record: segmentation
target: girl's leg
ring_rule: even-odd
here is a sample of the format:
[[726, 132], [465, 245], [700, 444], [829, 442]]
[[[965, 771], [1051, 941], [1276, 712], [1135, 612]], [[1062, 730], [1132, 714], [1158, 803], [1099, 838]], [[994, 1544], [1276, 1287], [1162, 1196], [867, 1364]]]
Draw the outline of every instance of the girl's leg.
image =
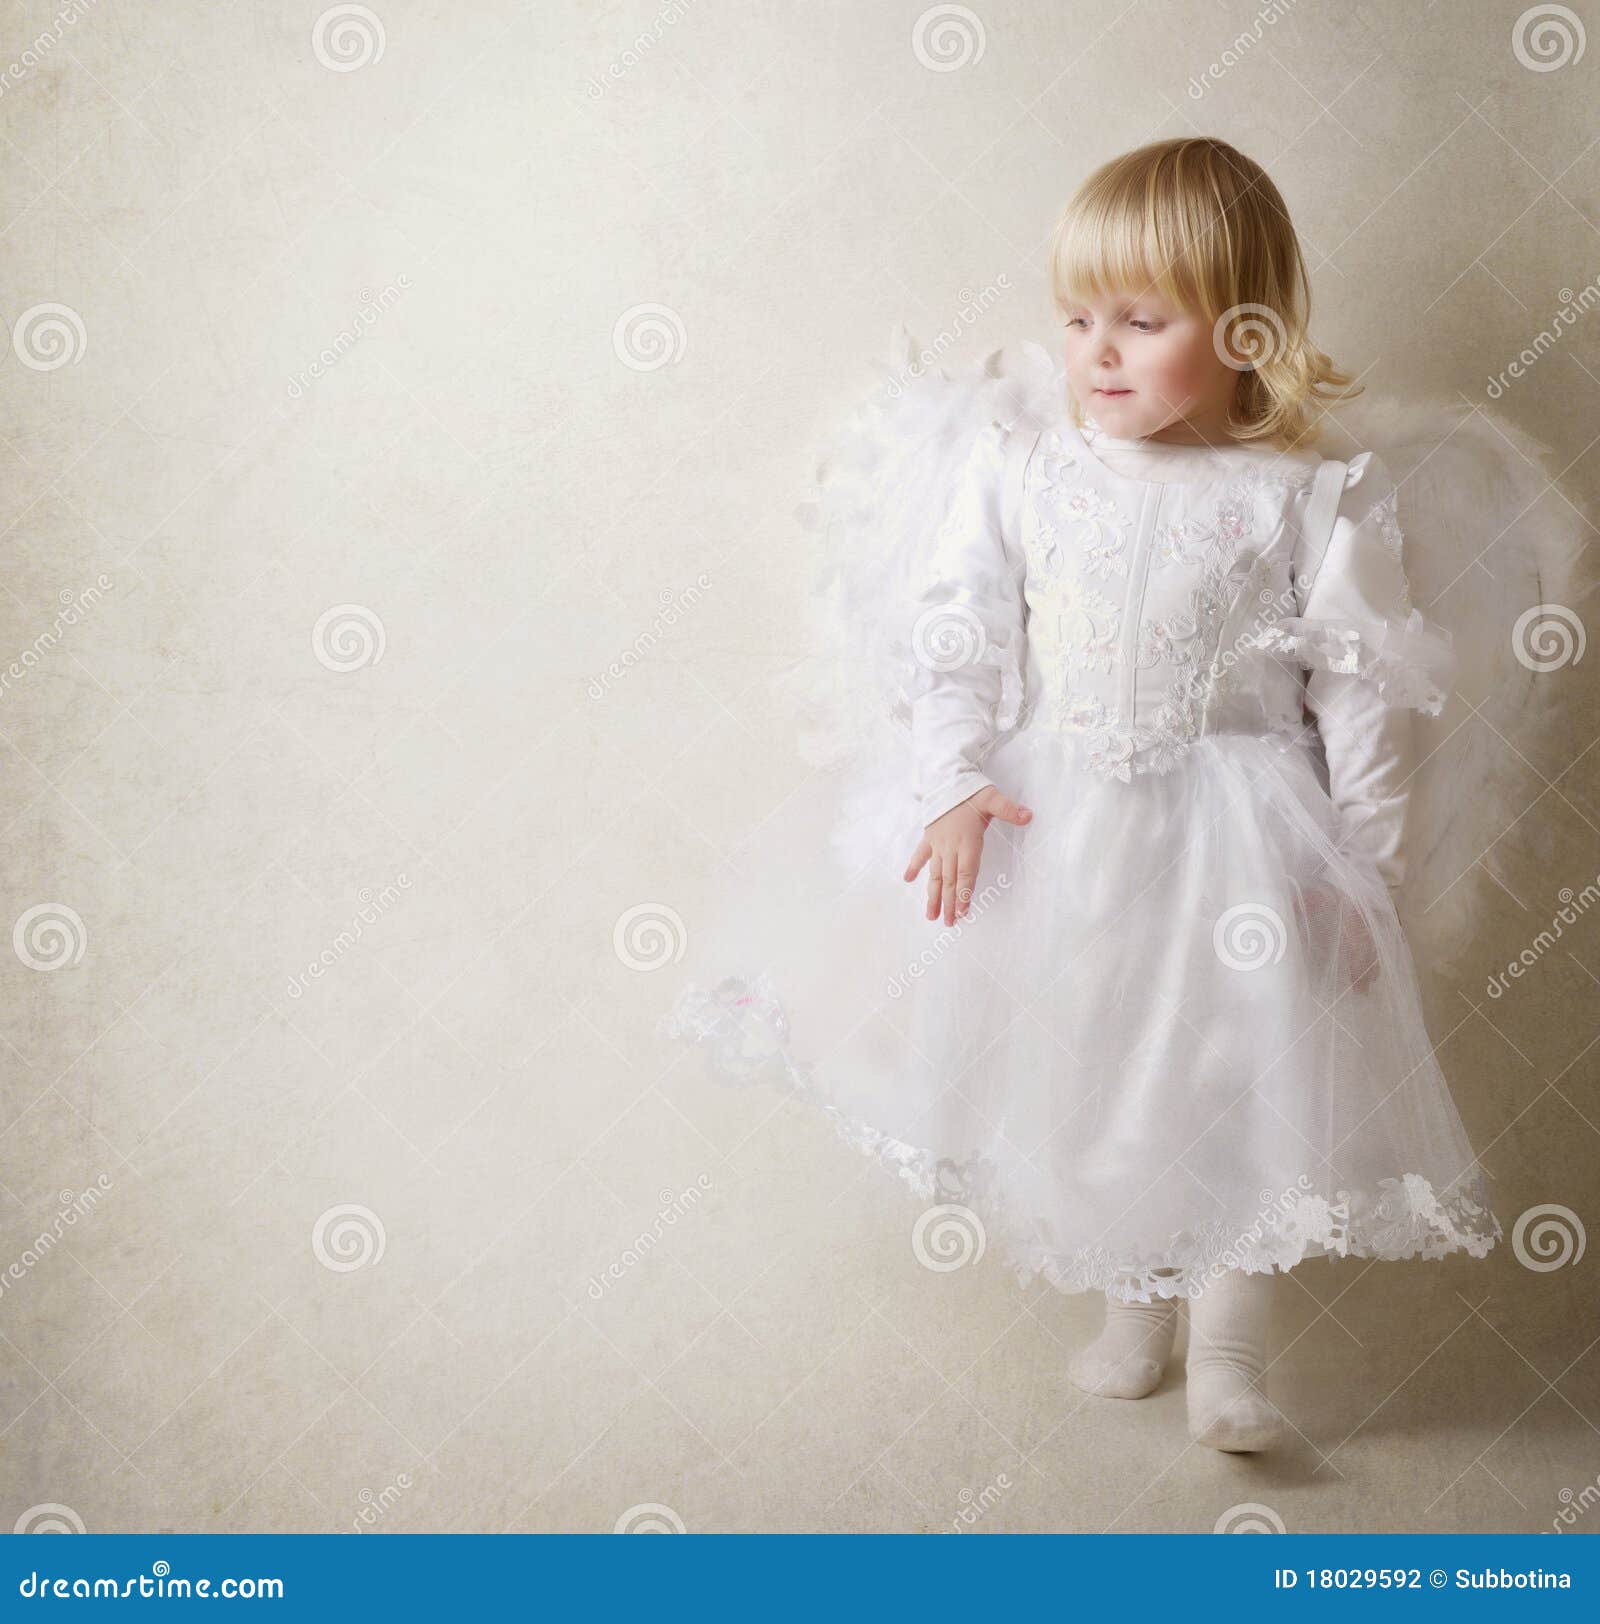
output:
[[1172, 1352], [1178, 1319], [1176, 1298], [1162, 1299], [1152, 1303], [1126, 1303], [1107, 1297], [1105, 1327], [1098, 1338], [1073, 1357], [1068, 1365], [1068, 1375], [1075, 1385], [1099, 1396], [1135, 1399], [1149, 1395], [1159, 1385]]
[[1190, 1339], [1187, 1360], [1187, 1405], [1190, 1436], [1197, 1442], [1226, 1451], [1251, 1452], [1270, 1448], [1279, 1438], [1286, 1422], [1265, 1395], [1266, 1342], [1273, 1275], [1229, 1271], [1212, 1278], [1203, 1293], [1189, 1302]]

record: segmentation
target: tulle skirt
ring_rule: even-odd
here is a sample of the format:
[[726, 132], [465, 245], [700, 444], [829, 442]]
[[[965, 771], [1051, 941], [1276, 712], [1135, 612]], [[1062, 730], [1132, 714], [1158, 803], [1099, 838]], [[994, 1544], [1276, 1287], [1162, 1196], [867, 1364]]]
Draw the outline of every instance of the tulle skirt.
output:
[[690, 957], [662, 1030], [702, 1045], [713, 1073], [727, 1083], [769, 1082], [813, 1100], [846, 1141], [902, 1177], [924, 1204], [917, 1235], [937, 1268], [944, 1250], [995, 1254], [1025, 1282], [1041, 1275], [1061, 1291], [1101, 1290], [1122, 1301], [1197, 1295], [1216, 1271], [1283, 1271], [1315, 1255], [1403, 1258], [1487, 1253], [1502, 1230], [1424, 1026], [1414, 966], [1386, 885], [1367, 860], [1338, 849], [1336, 816], [1311, 749], [1287, 737], [1226, 732], [1197, 739], [1168, 771], [1111, 779], [1084, 764], [1079, 735], [1029, 725], [999, 743], [984, 771], [1035, 815], [1025, 828], [991, 822], [970, 913], [953, 927], [925, 919], [926, 870], [908, 885], [902, 873], [923, 831], [913, 822], [877, 859], [847, 870], [834, 855], [843, 810], [826, 777], [812, 779], [737, 856], [744, 883], [705, 920], [688, 921]]

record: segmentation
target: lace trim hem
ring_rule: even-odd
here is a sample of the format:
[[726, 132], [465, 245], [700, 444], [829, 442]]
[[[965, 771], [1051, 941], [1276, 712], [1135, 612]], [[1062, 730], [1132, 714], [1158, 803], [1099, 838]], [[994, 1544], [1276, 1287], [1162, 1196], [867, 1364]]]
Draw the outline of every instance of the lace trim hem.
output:
[[1384, 1260], [1437, 1259], [1459, 1252], [1484, 1258], [1504, 1233], [1490, 1207], [1485, 1172], [1476, 1162], [1442, 1191], [1417, 1172], [1379, 1179], [1373, 1188], [1338, 1189], [1332, 1201], [1311, 1191], [1308, 1178], [1280, 1193], [1263, 1191], [1258, 1216], [1245, 1230], [1219, 1221], [1174, 1234], [1159, 1256], [1119, 1257], [1098, 1245], [1065, 1251], [1041, 1241], [996, 1190], [994, 1165], [980, 1153], [961, 1162], [886, 1134], [829, 1103], [787, 1054], [788, 1022], [764, 972], [748, 981], [732, 976], [710, 989], [693, 982], [681, 989], [659, 1032], [704, 1044], [712, 1074], [728, 1084], [773, 1083], [816, 1105], [844, 1142], [891, 1171], [921, 1199], [964, 1209], [977, 1220], [985, 1248], [992, 1249], [1023, 1287], [1040, 1277], [1062, 1293], [1098, 1291], [1124, 1302], [1198, 1296], [1220, 1272], [1284, 1272], [1313, 1256], [1345, 1256]]
[[1380, 695], [1391, 707], [1416, 709], [1432, 716], [1442, 713], [1455, 677], [1456, 659], [1450, 632], [1427, 621], [1416, 609], [1404, 623], [1386, 622], [1372, 629], [1347, 621], [1287, 617], [1257, 632], [1253, 641], [1264, 650], [1289, 656], [1308, 669], [1358, 676], [1374, 684]]

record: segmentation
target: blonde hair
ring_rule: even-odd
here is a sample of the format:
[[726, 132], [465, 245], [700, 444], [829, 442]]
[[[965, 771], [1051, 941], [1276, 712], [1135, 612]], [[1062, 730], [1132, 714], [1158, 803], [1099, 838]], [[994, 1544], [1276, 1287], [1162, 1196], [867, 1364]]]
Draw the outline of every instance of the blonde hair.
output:
[[[1310, 285], [1299, 243], [1281, 194], [1263, 168], [1225, 142], [1212, 137], [1186, 137], [1145, 145], [1104, 163], [1083, 181], [1057, 221], [1051, 253], [1051, 297], [1061, 315], [1083, 294], [1103, 296], [1125, 289], [1152, 289], [1215, 328], [1219, 355], [1241, 369], [1228, 418], [1229, 431], [1238, 441], [1262, 441], [1282, 451], [1314, 445], [1318, 436], [1317, 419], [1328, 406], [1360, 394], [1361, 386], [1309, 340]], [[1073, 422], [1083, 426], [1083, 406], [1068, 395]]]

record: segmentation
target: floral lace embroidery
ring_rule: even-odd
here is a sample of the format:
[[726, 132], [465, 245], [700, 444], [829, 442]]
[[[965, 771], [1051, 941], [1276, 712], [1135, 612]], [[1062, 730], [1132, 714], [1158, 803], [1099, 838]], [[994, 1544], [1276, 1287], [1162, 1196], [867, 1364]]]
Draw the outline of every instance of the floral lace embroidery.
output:
[[[1030, 466], [1030, 485], [1036, 498], [1023, 539], [1029, 568], [1023, 589], [1029, 605], [1029, 635], [1039, 637], [1041, 664], [1054, 675], [1056, 692], [1061, 693], [1063, 673], [1093, 670], [1109, 673], [1124, 660], [1121, 644], [1122, 606], [1083, 580], [1071, 566], [1077, 562], [1088, 575], [1126, 578], [1129, 522], [1118, 503], [1082, 485], [1079, 461], [1061, 449], [1058, 436], [1051, 430]], [[1191, 595], [1190, 611], [1142, 623], [1133, 659], [1143, 669], [1162, 663], [1185, 665], [1197, 660], [1198, 648], [1191, 646], [1218, 605], [1228, 557], [1249, 530], [1251, 499], [1247, 483], [1235, 486], [1217, 502], [1212, 522], [1185, 520], [1165, 527], [1154, 544], [1151, 567], [1179, 564], [1200, 571], [1201, 583]]]
[[1035, 497], [1023, 535], [1027, 567], [1023, 592], [1028, 605], [1028, 632], [1046, 669], [1055, 672], [1097, 670], [1109, 673], [1120, 658], [1121, 605], [1083, 577], [1126, 576], [1127, 519], [1118, 504], [1082, 486], [1077, 459], [1066, 453], [1053, 434], [1042, 439], [1029, 468], [1029, 485]]
[[1173, 678], [1149, 726], [1119, 727], [1104, 703], [1098, 699], [1064, 697], [1054, 712], [1058, 727], [1085, 734], [1085, 762], [1092, 770], [1127, 783], [1135, 771], [1165, 773], [1177, 765], [1199, 731], [1199, 717], [1206, 695], [1213, 687], [1207, 671], [1188, 670]]
[[1439, 716], [1448, 700], [1454, 664], [1447, 642], [1413, 608], [1406, 624], [1381, 627], [1383, 642], [1375, 641], [1369, 630], [1346, 623], [1292, 618], [1261, 630], [1254, 641], [1262, 650], [1289, 656], [1308, 669], [1360, 677], [1373, 684], [1387, 703]]
[[1163, 663], [1176, 667], [1149, 722], [1120, 728], [1105, 720], [1091, 732], [1086, 759], [1092, 769], [1126, 782], [1135, 770], [1163, 773], [1173, 770], [1201, 730], [1206, 704], [1218, 692], [1212, 666], [1222, 624], [1229, 605], [1254, 576], [1260, 555], [1248, 551], [1259, 481], [1249, 472], [1234, 479], [1217, 499], [1209, 523], [1192, 520], [1168, 527], [1162, 538], [1162, 563], [1182, 562], [1197, 573], [1198, 580], [1189, 597], [1187, 613], [1149, 619], [1140, 629], [1135, 661], [1142, 669]]
[[1151, 568], [1160, 569], [1176, 564], [1206, 570], [1219, 550], [1242, 541], [1250, 532], [1251, 502], [1244, 476], [1215, 505], [1214, 517], [1209, 524], [1186, 520], [1160, 527], [1152, 539]]
[[1198, 1295], [1219, 1272], [1265, 1273], [1290, 1270], [1311, 1255], [1348, 1256], [1389, 1260], [1438, 1259], [1460, 1251], [1484, 1258], [1504, 1233], [1489, 1204], [1485, 1174], [1477, 1162], [1442, 1191], [1416, 1171], [1378, 1179], [1374, 1188], [1337, 1188], [1332, 1198], [1305, 1191], [1245, 1229], [1214, 1222], [1175, 1234], [1160, 1256], [1118, 1257], [1097, 1244], [1063, 1252], [1042, 1244], [1028, 1216], [1001, 1198], [993, 1164], [980, 1154], [960, 1162], [892, 1137], [832, 1105], [786, 1051], [789, 1025], [765, 971], [750, 978], [728, 977], [712, 989], [693, 983], [680, 990], [670, 1013], [657, 1022], [660, 1034], [701, 1043], [713, 1074], [726, 1083], [772, 1082], [819, 1107], [843, 1141], [897, 1175], [920, 1199], [968, 1205], [983, 1224], [987, 1245], [1024, 1286], [1040, 1276], [1065, 1293], [1100, 1291], [1125, 1302]]
[[1144, 669], [1160, 663], [1187, 664], [1195, 659], [1197, 650], [1189, 644], [1200, 634], [1199, 618], [1203, 611], [1197, 592], [1190, 601], [1197, 613], [1150, 618], [1141, 625], [1134, 663]]
[[1030, 483], [1039, 502], [1038, 555], [1041, 566], [1051, 575], [1059, 574], [1073, 558], [1080, 558], [1090, 572], [1102, 578], [1127, 574], [1126, 548], [1130, 521], [1114, 498], [1102, 495], [1082, 483], [1078, 460], [1066, 451], [1056, 430], [1043, 438], [1030, 466]]
[[[1240, 638], [1232, 660], [1218, 658], [1224, 631], [1235, 624], [1235, 607], [1272, 601], [1270, 560], [1253, 542], [1256, 514], [1264, 493], [1287, 494], [1310, 488], [1316, 469], [1293, 463], [1243, 469], [1222, 486], [1209, 517], [1189, 516], [1158, 527], [1151, 538], [1147, 567], [1152, 574], [1180, 569], [1193, 578], [1184, 606], [1142, 618], [1129, 648], [1123, 647], [1130, 569], [1130, 521], [1117, 502], [1086, 484], [1085, 469], [1054, 429], [1042, 436], [1029, 465], [1022, 541], [1027, 567], [1023, 583], [1030, 636], [1044, 680], [1040, 714], [1048, 725], [1085, 736], [1085, 761], [1092, 770], [1127, 782], [1134, 772], [1171, 771], [1205, 728], [1206, 711], [1259, 676], [1250, 655], [1287, 654], [1372, 678], [1388, 698], [1432, 710], [1438, 698], [1434, 677], [1409, 645], [1378, 656], [1339, 645], [1349, 664], [1331, 664], [1326, 637], [1298, 636], [1312, 624], [1293, 620], [1256, 638]], [[1114, 673], [1130, 659], [1137, 670], [1166, 669], [1170, 674], [1152, 712], [1138, 725], [1124, 724], [1107, 697], [1075, 691], [1074, 676]], [[1393, 492], [1373, 508], [1381, 544], [1398, 558], [1399, 531]], [[1400, 589], [1404, 613], [1415, 619], [1402, 571]], [[1282, 730], [1298, 730], [1299, 720], [1285, 715]]]
[[1103, 579], [1113, 576], [1126, 576], [1125, 536], [1114, 530], [1104, 530], [1097, 527], [1073, 537], [1063, 537], [1061, 526], [1040, 516], [1037, 523], [1038, 551], [1045, 568], [1053, 575], [1061, 572], [1071, 554], [1076, 553], [1089, 573]]
[[1398, 492], [1392, 490], [1373, 506], [1372, 513], [1378, 524], [1380, 535], [1386, 548], [1398, 563], [1402, 561], [1403, 538], [1398, 519]]
[[1097, 669], [1108, 673], [1119, 658], [1121, 617], [1121, 608], [1102, 594], [1072, 577], [1066, 577], [1053, 603], [1060, 627], [1059, 644], [1063, 663], [1068, 670]]

